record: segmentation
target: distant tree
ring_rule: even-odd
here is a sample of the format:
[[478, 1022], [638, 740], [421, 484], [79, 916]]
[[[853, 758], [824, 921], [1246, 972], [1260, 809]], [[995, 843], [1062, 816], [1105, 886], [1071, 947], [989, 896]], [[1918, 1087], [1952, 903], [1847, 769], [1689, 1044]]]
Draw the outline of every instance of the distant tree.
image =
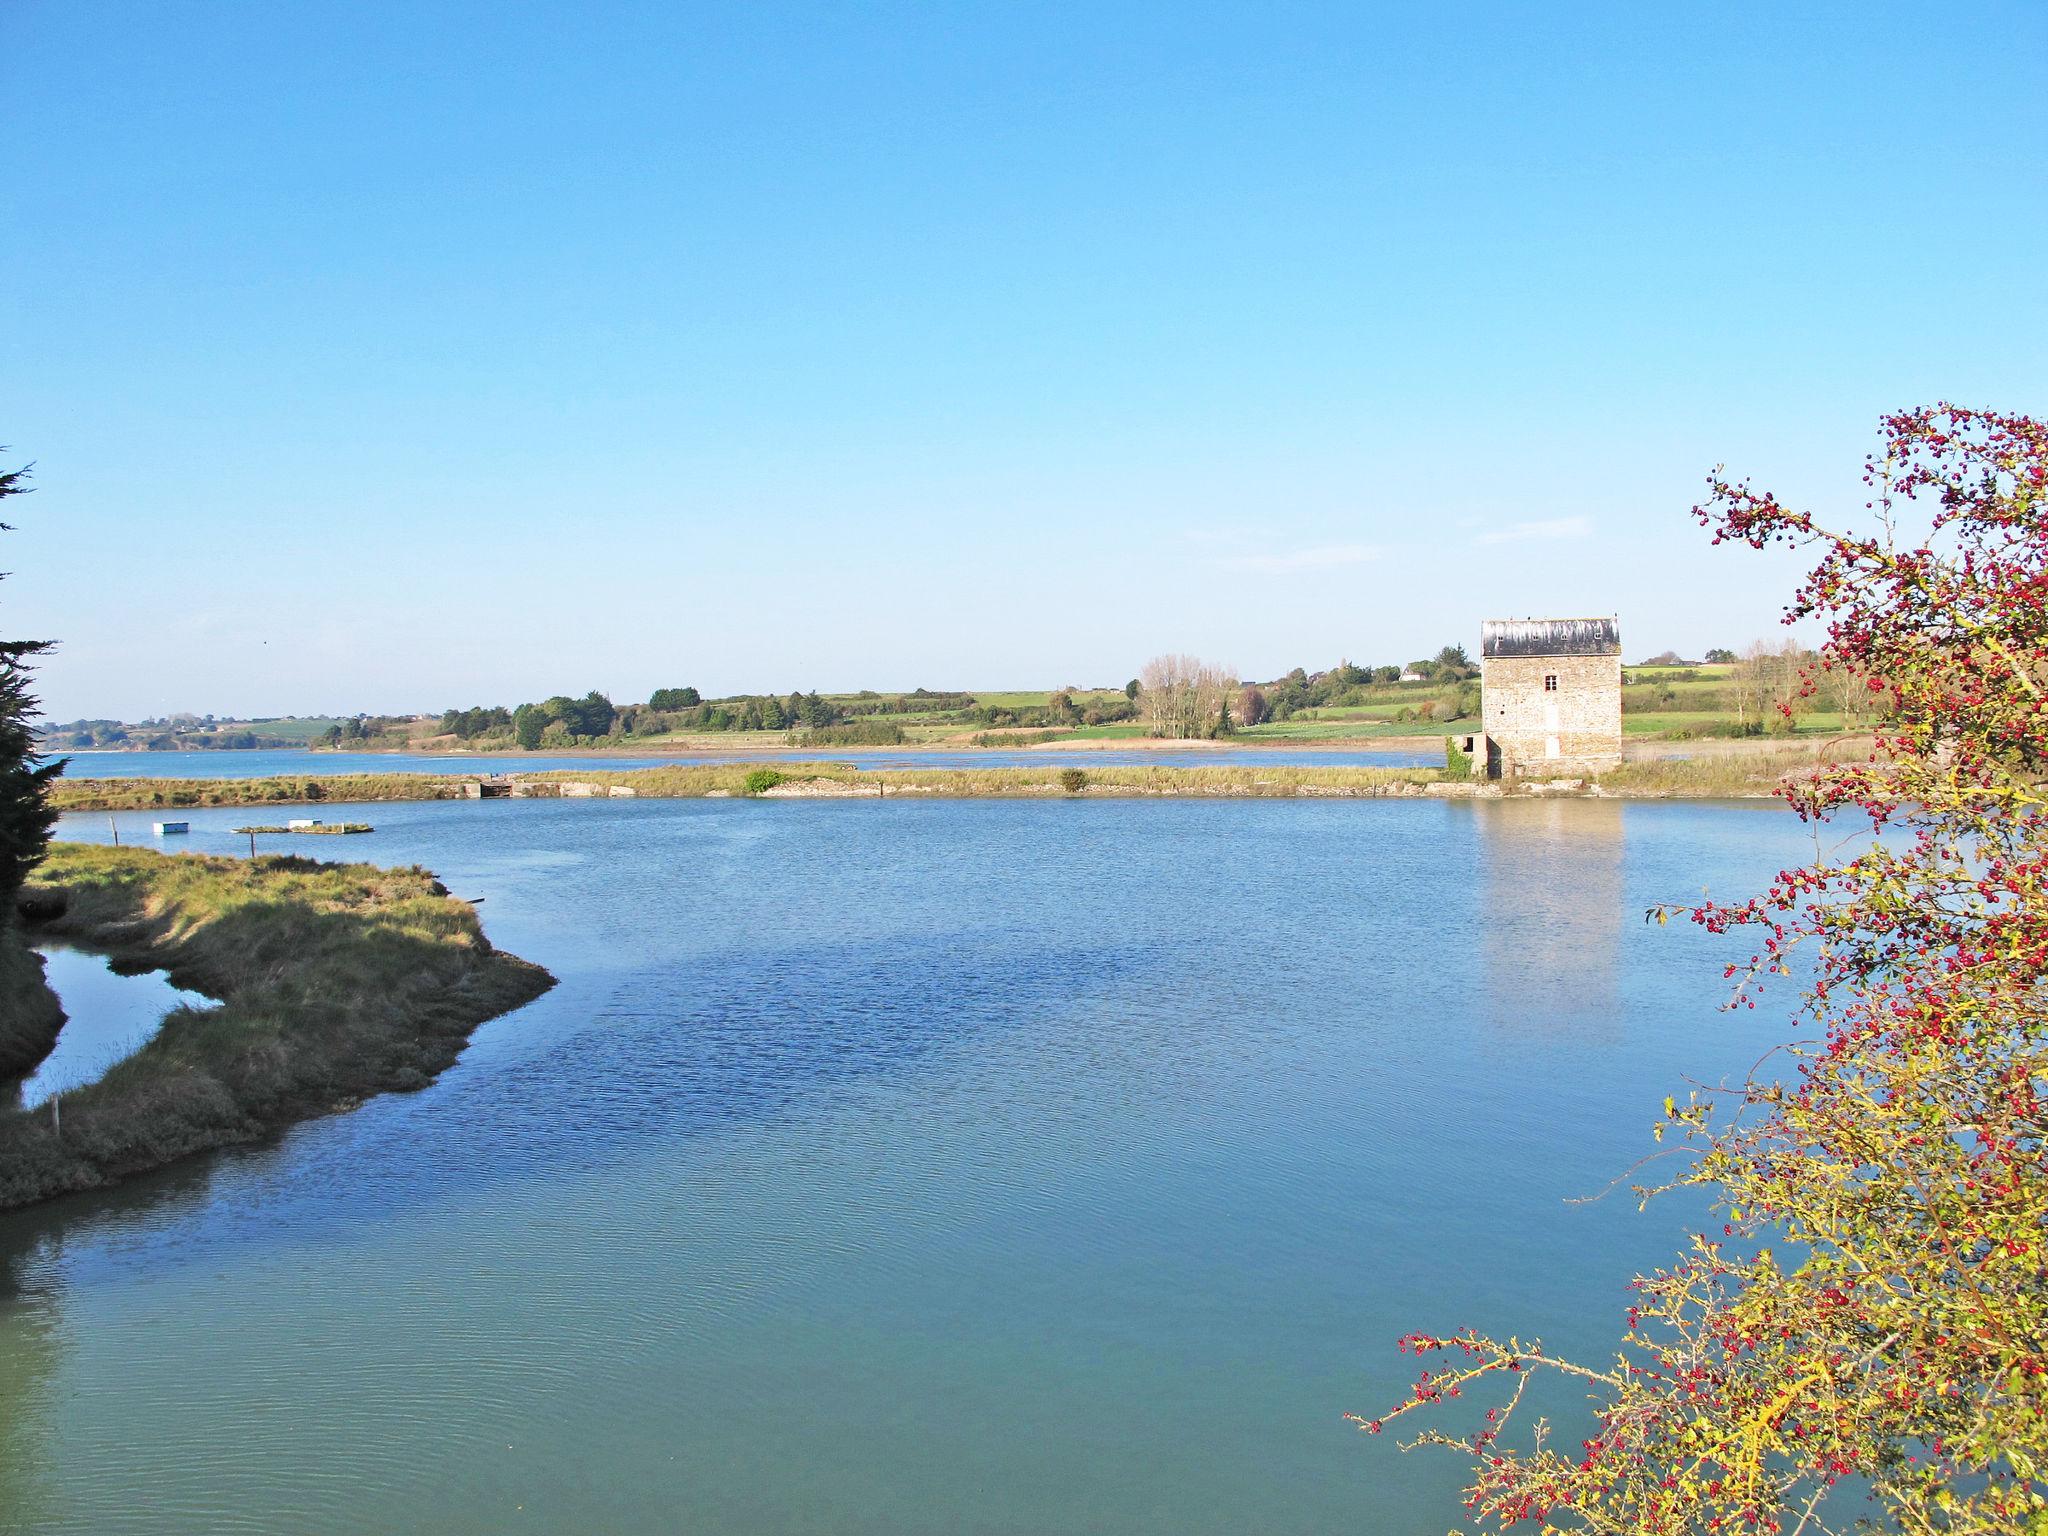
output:
[[693, 707], [702, 702], [698, 690], [693, 687], [665, 688], [655, 690], [648, 700], [649, 707], [656, 710], [669, 711]]
[[521, 705], [513, 712], [512, 721], [513, 734], [522, 750], [531, 751], [538, 749], [550, 719], [544, 707], [530, 703]]
[[1133, 678], [1125, 684], [1124, 691], [1127, 700], [1135, 701], [1140, 693], [1142, 685], [1139, 679]]
[[1211, 736], [1228, 729], [1228, 699], [1233, 680], [1226, 670], [1187, 655], [1162, 655], [1148, 662], [1141, 675], [1146, 709], [1153, 735], [1174, 739], [1186, 739]]
[[1401, 668], [1393, 665], [1384, 665], [1374, 669], [1373, 676], [1373, 682], [1377, 684], [1391, 684], [1398, 683], [1401, 675]]
[[1247, 727], [1256, 726], [1266, 721], [1270, 714], [1270, 706], [1266, 694], [1256, 686], [1248, 685], [1239, 692], [1237, 708], [1239, 720]]
[[1458, 678], [1466, 676], [1473, 670], [1468, 654], [1462, 645], [1449, 645], [1442, 648], [1434, 659], [1437, 675], [1441, 677], [1448, 672]]
[[501, 707], [478, 706], [470, 709], [450, 709], [443, 714], [440, 722], [441, 730], [463, 740], [470, 740], [482, 736], [503, 734], [511, 729], [511, 715]]
[[576, 701], [572, 709], [561, 717], [573, 734], [585, 737], [600, 737], [609, 734], [616, 712], [608, 696], [596, 690], [591, 690], [581, 699]]
[[1734, 663], [1737, 659], [1735, 651], [1725, 648], [1712, 648], [1707, 651], [1705, 657], [1706, 662], [1710, 664], [1723, 665]]
[[1806, 670], [1813, 658], [1795, 641], [1788, 638], [1776, 645], [1760, 639], [1748, 646], [1730, 674], [1739, 728], [1757, 733], [1763, 730], [1791, 731], [1796, 715], [1807, 710]]
[[[48, 803], [48, 784], [64, 770], [64, 760], [45, 763], [35, 751], [34, 722], [39, 714], [38, 701], [30, 690], [31, 660], [52, 650], [53, 641], [0, 641], [0, 898], [9, 902], [28, 873], [45, 853], [57, 816]], [[0, 499], [27, 493], [28, 466], [0, 473]]]

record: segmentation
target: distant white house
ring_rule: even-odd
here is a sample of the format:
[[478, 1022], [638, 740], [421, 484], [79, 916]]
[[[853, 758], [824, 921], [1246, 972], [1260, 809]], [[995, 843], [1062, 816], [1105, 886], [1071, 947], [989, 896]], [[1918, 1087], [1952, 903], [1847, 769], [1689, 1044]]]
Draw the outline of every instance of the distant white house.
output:
[[1404, 683], [1426, 681], [1422, 675], [1411, 670], [1404, 670], [1400, 675], [1398, 681]]

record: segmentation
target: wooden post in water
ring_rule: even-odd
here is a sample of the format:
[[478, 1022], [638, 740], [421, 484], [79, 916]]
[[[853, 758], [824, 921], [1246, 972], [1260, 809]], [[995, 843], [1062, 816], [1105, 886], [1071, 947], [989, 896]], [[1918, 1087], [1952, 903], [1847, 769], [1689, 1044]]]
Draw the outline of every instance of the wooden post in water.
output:
[[249, 856], [252, 861], [256, 858], [256, 834], [252, 829], [249, 833]]
[[120, 846], [118, 825], [114, 817], [110, 814], [109, 818], [110, 830], [112, 835], [113, 845], [118, 848]]

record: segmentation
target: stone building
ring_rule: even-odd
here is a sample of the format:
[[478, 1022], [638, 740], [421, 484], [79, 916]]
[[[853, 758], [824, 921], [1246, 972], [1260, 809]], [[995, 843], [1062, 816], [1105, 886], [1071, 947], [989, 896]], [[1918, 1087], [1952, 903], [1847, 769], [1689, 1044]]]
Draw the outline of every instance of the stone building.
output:
[[1618, 620], [1612, 618], [1484, 620], [1481, 646], [1482, 731], [1469, 738], [1468, 750], [1489, 778], [1583, 776], [1618, 767], [1621, 761], [1621, 669]]

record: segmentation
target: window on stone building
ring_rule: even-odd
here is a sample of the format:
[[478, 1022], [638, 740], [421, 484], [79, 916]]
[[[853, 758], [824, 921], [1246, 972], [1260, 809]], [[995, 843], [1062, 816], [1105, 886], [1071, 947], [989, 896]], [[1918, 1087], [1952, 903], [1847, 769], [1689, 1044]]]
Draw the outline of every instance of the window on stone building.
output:
[[1559, 679], [1557, 674], [1545, 675], [1544, 688], [1546, 692], [1553, 692], [1558, 691]]

